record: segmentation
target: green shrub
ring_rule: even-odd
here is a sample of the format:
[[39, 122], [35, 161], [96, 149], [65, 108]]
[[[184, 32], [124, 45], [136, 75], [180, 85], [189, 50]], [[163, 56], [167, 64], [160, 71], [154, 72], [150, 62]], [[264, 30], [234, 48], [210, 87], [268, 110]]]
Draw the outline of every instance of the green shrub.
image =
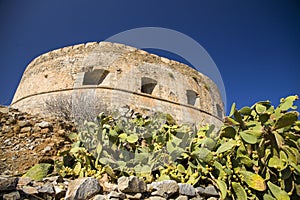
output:
[[146, 118], [139, 114], [132, 118], [121, 117], [113, 118], [101, 113], [95, 122], [85, 122], [86, 129], [78, 134], [78, 140], [70, 151], [61, 153], [65, 161], [56, 163], [56, 169], [64, 176], [71, 176], [75, 177], [92, 176], [99, 178], [106, 173], [114, 182], [118, 177], [133, 175], [144, 177], [146, 182], [161, 180], [172, 179], [178, 182], [189, 183], [195, 186], [213, 184], [219, 188], [222, 199], [298, 199], [300, 195], [300, 121], [298, 121], [298, 113], [293, 105], [298, 96], [291, 96], [280, 100], [280, 104], [276, 109], [269, 101], [259, 102], [250, 107], [246, 107], [237, 110], [234, 103], [229, 116], [225, 118], [225, 123], [220, 131], [214, 132], [214, 126], [205, 126], [198, 129], [190, 125], [176, 125], [170, 115], [158, 115], [154, 117]]
[[299, 96], [290, 96], [281, 100], [280, 105], [276, 108], [271, 105], [269, 101], [259, 102], [251, 107], [247, 107], [237, 110], [234, 103], [231, 109], [230, 115], [225, 120], [225, 124], [221, 132], [220, 139], [215, 150], [217, 156], [214, 163], [216, 170], [213, 172], [216, 178], [223, 197], [228, 196], [233, 196], [239, 199], [287, 199], [297, 199], [300, 195], [300, 152], [300, 123], [298, 120], [298, 112], [294, 111], [296, 107], [292, 105]]

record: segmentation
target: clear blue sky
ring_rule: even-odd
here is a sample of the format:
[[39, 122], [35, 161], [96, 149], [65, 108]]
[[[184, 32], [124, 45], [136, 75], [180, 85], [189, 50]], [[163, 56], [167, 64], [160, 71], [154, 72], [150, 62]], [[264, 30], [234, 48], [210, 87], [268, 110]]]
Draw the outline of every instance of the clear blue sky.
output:
[[[18, 1], [12, 0], [1, 0], [0, 8], [0, 104], [9, 105], [25, 68], [32, 59], [41, 54], [60, 47], [91, 41], [100, 41], [120, 32], [134, 28], [151, 26], [169, 28], [183, 33], [194, 39], [205, 48], [217, 65], [224, 81], [227, 97], [227, 108], [235, 101], [239, 107], [250, 105], [259, 100], [270, 100], [277, 105], [280, 98], [292, 94], [300, 94], [300, 0], [208, 0], [204, 1], [200, 0], [182, 1], [157, 0], [145, 1], [137, 0], [133, 1], [129, 0], [110, 1], [56, 0], [43, 1], [37, 0]], [[300, 101], [296, 104], [300, 107]]]

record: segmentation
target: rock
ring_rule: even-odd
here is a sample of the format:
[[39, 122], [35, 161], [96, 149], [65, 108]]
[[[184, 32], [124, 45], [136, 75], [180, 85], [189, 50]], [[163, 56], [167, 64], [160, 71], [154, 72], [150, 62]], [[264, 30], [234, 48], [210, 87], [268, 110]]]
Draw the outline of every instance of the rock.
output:
[[60, 196], [62, 198], [64, 195], [65, 197], [66, 190], [64, 186], [62, 185], [55, 185], [54, 188], [55, 194], [56, 196]]
[[43, 121], [39, 123], [34, 124], [36, 125], [35, 126], [42, 128], [51, 128], [52, 126], [52, 124], [48, 122], [44, 121]]
[[7, 176], [13, 173], [9, 170], [5, 170], [3, 173], [3, 175], [7, 175]]
[[[36, 116], [26, 113], [20, 112], [11, 108], [0, 108], [1, 111], [6, 110], [3, 114], [0, 110], [0, 143], [2, 144], [0, 147], [0, 174], [4, 174], [9, 168], [9, 173], [6, 175], [24, 174], [29, 168], [37, 163], [40, 163], [40, 158], [45, 157], [51, 157], [56, 159], [57, 152], [58, 150], [65, 151], [71, 146], [71, 143], [65, 136], [69, 134], [71, 130], [76, 131], [73, 123], [62, 120], [57, 118], [41, 117], [37, 115]], [[46, 146], [51, 146], [52, 150], [48, 151], [46, 156], [42, 151]], [[42, 135], [42, 129], [45, 129], [46, 134]], [[68, 145], [64, 143], [68, 141]]]
[[7, 133], [11, 131], [12, 130], [10, 126], [4, 126], [2, 129], [3, 134], [4, 133]]
[[15, 192], [9, 192], [11, 193], [5, 194], [3, 196], [3, 200], [19, 200], [21, 197], [19, 192], [17, 191], [13, 191]]
[[16, 123], [16, 119], [12, 118], [9, 118], [6, 122], [7, 125], [11, 125]]
[[96, 195], [90, 200], [106, 200], [106, 196], [104, 195], [98, 195], [100, 194]]
[[120, 177], [118, 180], [118, 187], [119, 191], [126, 193], [135, 193], [144, 192], [146, 190], [146, 186], [145, 182], [137, 177], [133, 176], [129, 176], [131, 177]]
[[217, 190], [214, 186], [210, 185], [211, 186], [207, 186], [204, 191], [205, 194], [212, 196], [219, 196], [219, 194]]
[[179, 192], [181, 195], [185, 195], [193, 197], [194, 196], [196, 196], [196, 193], [195, 189], [192, 185], [184, 183], [178, 183], [179, 188]]
[[25, 121], [18, 121], [18, 126], [22, 128], [28, 126], [30, 126], [30, 122], [27, 120]]
[[44, 154], [50, 151], [52, 148], [51, 146], [46, 146], [42, 151], [43, 155]]
[[18, 181], [17, 188], [21, 188], [23, 186], [30, 184], [32, 181], [32, 179], [28, 177], [20, 177]]
[[20, 132], [21, 127], [17, 125], [13, 127], [13, 131], [17, 133]]
[[10, 177], [0, 176], [0, 191], [11, 191], [16, 189], [18, 181], [18, 178], [16, 177]]
[[35, 146], [31, 145], [27, 148], [30, 150], [32, 150], [36, 147]]
[[196, 192], [204, 196], [208, 197], [215, 196], [219, 196], [219, 194], [217, 190], [214, 186], [210, 185], [205, 188], [199, 187], [196, 188]]
[[32, 127], [32, 131], [36, 133], [36, 132], [40, 132], [41, 130], [41, 128], [37, 126], [33, 126], [35, 127]]
[[150, 190], [156, 190], [150, 194], [155, 196], [155, 195], [163, 197], [168, 198], [173, 195], [177, 193], [178, 193], [179, 189], [177, 182], [173, 180], [164, 180], [166, 181], [154, 182], [148, 185]]
[[12, 143], [10, 139], [6, 139], [3, 143], [8, 146], [10, 146]]
[[62, 129], [57, 131], [58, 135], [64, 136], [66, 132], [66, 131]]
[[219, 199], [215, 197], [211, 197], [206, 200], [217, 200]]
[[20, 133], [19, 136], [21, 138], [25, 138], [27, 135], [27, 133]]
[[159, 196], [152, 196], [147, 199], [152, 200], [165, 200], [167, 199]]
[[52, 194], [50, 195], [55, 194], [55, 192], [53, 186], [54, 185], [47, 183], [49, 184], [46, 184], [42, 185], [39, 189], [38, 187], [38, 192], [43, 193]]
[[102, 188], [103, 192], [110, 193], [108, 192], [114, 191], [118, 191], [118, 186], [115, 184], [110, 183], [109, 180], [110, 180], [108, 174], [105, 173], [105, 175], [104, 173], [101, 179], [99, 179], [99, 183]]
[[41, 134], [46, 134], [50, 132], [50, 129], [48, 128], [45, 128], [41, 129], [40, 133], [41, 131]]
[[179, 196], [174, 200], [188, 200], [188, 197], [183, 195], [181, 195]]
[[205, 190], [206, 189], [202, 187], [199, 187], [195, 188], [195, 191], [200, 194], [203, 194]]
[[125, 199], [126, 197], [126, 195], [125, 194], [120, 192], [113, 191], [109, 193], [107, 197], [109, 199], [115, 199], [113, 198], [121, 199]]
[[23, 175], [23, 177], [28, 177], [34, 180], [39, 181], [46, 177], [50, 170], [52, 166], [51, 164], [45, 163], [40, 163], [33, 166], [33, 167], [28, 170], [26, 174]]
[[50, 177], [47, 177], [43, 179], [43, 181], [47, 181], [52, 182], [56, 184], [57, 183], [63, 183], [64, 182], [64, 178], [61, 176], [54, 176]]
[[108, 182], [104, 182], [99, 184], [102, 186], [103, 191], [108, 193], [112, 191], [117, 191], [118, 190], [118, 186], [115, 184], [113, 184]]
[[20, 149], [20, 145], [19, 144], [15, 145], [12, 149], [14, 151], [18, 151]]
[[23, 186], [22, 189], [23, 192], [27, 194], [32, 194], [30, 195], [34, 194], [38, 194], [38, 192], [37, 188], [30, 186]]
[[7, 107], [0, 107], [0, 112], [5, 114], [9, 112], [9, 108]]
[[88, 177], [89, 178], [84, 178], [73, 180], [75, 181], [70, 182], [65, 198], [65, 200], [83, 200], [88, 199], [92, 197], [101, 191], [101, 188], [98, 181], [94, 178]]
[[189, 199], [191, 200], [205, 200], [207, 198], [203, 198], [199, 196], [195, 197]]
[[129, 199], [141, 199], [142, 195], [141, 193], [137, 193], [135, 194], [126, 194], [126, 198]]
[[21, 128], [20, 132], [22, 133], [26, 133], [31, 131], [31, 127], [29, 126], [27, 127], [25, 127]]

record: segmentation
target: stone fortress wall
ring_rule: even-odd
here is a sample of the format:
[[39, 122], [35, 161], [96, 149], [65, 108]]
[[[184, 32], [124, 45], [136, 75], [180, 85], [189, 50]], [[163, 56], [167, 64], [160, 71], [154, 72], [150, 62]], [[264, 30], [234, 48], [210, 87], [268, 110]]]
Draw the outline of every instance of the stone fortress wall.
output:
[[180, 122], [191, 122], [212, 123], [216, 125], [221, 125], [224, 112], [224, 106], [218, 89], [214, 82], [204, 75], [188, 66], [184, 64], [148, 53], [142, 50], [116, 43], [102, 42], [91, 42], [89, 43], [66, 47], [48, 52], [36, 58], [27, 66], [13, 99], [11, 106], [30, 113], [45, 115], [49, 114], [45, 102], [62, 98], [73, 98], [77, 96], [86, 96], [85, 101], [92, 97], [96, 99], [109, 110], [113, 110], [127, 105], [134, 110], [142, 111], [153, 110], [171, 114], [176, 119]]

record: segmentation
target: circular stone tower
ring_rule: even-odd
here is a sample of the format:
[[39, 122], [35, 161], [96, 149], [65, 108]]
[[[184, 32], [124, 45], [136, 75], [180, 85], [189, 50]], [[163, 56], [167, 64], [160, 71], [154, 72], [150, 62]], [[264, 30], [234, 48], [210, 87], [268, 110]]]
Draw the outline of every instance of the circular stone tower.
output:
[[[54, 115], [55, 110], [59, 110], [66, 115], [71, 114], [70, 110], [77, 112], [79, 110], [91, 110], [103, 109], [107, 111], [114, 111], [125, 106], [141, 112], [161, 112], [170, 114], [179, 122], [191, 122], [195, 123], [221, 125], [224, 111], [223, 103], [217, 86], [207, 77], [199, 72], [184, 64], [148, 53], [142, 50], [116, 43], [102, 42], [91, 42], [93, 43], [82, 44], [66, 47], [48, 52], [36, 58], [27, 66], [13, 99], [11, 106], [30, 113], [44, 115]], [[81, 102], [85, 102], [85, 107], [78, 108], [74, 107], [75, 102], [74, 99]]]

